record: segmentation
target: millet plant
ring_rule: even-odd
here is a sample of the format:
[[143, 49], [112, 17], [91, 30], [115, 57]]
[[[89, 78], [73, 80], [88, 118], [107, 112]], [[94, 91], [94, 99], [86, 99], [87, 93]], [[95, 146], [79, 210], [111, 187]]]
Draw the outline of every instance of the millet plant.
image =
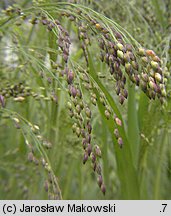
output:
[[0, 22], [0, 138], [0, 199], [171, 199], [171, 122], [170, 118], [171, 100], [170, 72], [171, 64], [171, 5], [168, 0], [154, 0], [146, 1], [134, 0], [98, 1], [88, 0], [66, 1], [44, 0], [33, 1], [27, 0], [12, 2], [9, 6], [6, 1], [1, 5]]

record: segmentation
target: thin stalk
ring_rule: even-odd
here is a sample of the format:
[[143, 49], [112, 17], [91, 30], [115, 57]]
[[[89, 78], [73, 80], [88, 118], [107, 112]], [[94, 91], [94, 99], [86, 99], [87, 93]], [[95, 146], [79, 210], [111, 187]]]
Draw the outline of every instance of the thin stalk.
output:
[[131, 86], [129, 82], [128, 89], [128, 96], [129, 94], [128, 101], [128, 137], [132, 154], [135, 167], [137, 167], [138, 159], [139, 149], [140, 141], [138, 120], [137, 111], [137, 107], [136, 100], [135, 95], [136, 97], [135, 90], [135, 86], [133, 85]]

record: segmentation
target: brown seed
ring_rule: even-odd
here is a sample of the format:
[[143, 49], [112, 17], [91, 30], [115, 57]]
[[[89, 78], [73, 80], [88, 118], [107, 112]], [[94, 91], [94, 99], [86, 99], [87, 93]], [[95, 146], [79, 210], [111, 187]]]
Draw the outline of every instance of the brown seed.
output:
[[161, 62], [161, 60], [158, 56], [154, 56], [153, 58], [152, 56], [152, 60], [156, 62]]
[[101, 175], [99, 175], [98, 178], [98, 179], [97, 181], [99, 186], [100, 188], [103, 182], [103, 179]]
[[149, 77], [148, 76], [146, 73], [142, 73], [141, 76], [144, 82], [148, 82]]
[[122, 35], [118, 32], [115, 32], [115, 37], [118, 39], [122, 39]]
[[119, 131], [116, 127], [114, 130], [114, 134], [117, 140], [119, 137]]
[[89, 121], [88, 120], [87, 125], [88, 133], [91, 134], [92, 128], [92, 127]]
[[34, 157], [32, 152], [29, 152], [28, 155], [28, 161], [31, 162], [32, 162]]
[[119, 96], [119, 101], [122, 106], [123, 102], [124, 104], [125, 98], [121, 93]]
[[146, 52], [147, 56], [154, 57], [155, 55], [154, 51], [152, 50], [146, 50]]
[[86, 137], [86, 133], [84, 129], [82, 127], [81, 131], [81, 135], [83, 139], [84, 138]]
[[126, 50], [131, 51], [132, 51], [132, 45], [130, 44], [126, 44]]
[[85, 138], [83, 138], [82, 143], [84, 149], [86, 149], [87, 141]]
[[75, 98], [77, 94], [77, 90], [74, 86], [70, 86], [69, 89], [71, 95]]
[[128, 96], [128, 92], [125, 88], [123, 91], [123, 95], [126, 99]]
[[95, 161], [93, 164], [93, 169], [95, 173], [97, 166], [96, 162]]
[[86, 116], [89, 118], [91, 118], [91, 111], [87, 106], [85, 109]]
[[47, 179], [44, 183], [44, 187], [46, 192], [48, 192], [49, 188], [49, 184]]
[[68, 84], [72, 84], [74, 78], [74, 74], [73, 71], [70, 70], [67, 75], [67, 80]]
[[108, 120], [110, 117], [110, 112], [107, 110], [105, 110], [105, 115]]
[[86, 138], [88, 144], [89, 143], [91, 142], [91, 135], [89, 133]]
[[93, 163], [95, 163], [96, 159], [96, 157], [94, 153], [92, 152], [91, 156], [92, 162]]
[[104, 195], [105, 195], [106, 191], [106, 188], [104, 184], [101, 185], [101, 190]]
[[83, 164], [85, 164], [88, 159], [88, 155], [89, 154], [85, 153], [83, 159]]
[[88, 155], [90, 156], [91, 152], [92, 152], [92, 148], [91, 144], [88, 143], [87, 150]]
[[99, 146], [97, 145], [95, 145], [95, 152], [96, 156], [101, 157], [101, 151]]
[[125, 69], [126, 73], [130, 74], [132, 70], [132, 67], [130, 63], [128, 61], [125, 65]]
[[96, 167], [96, 171], [98, 175], [101, 175], [102, 169], [100, 164], [97, 164]]
[[122, 126], [122, 124], [121, 120], [117, 117], [114, 118], [114, 119], [117, 125]]
[[121, 149], [123, 145], [123, 141], [121, 137], [118, 138], [118, 143], [120, 147]]
[[3, 108], [5, 107], [5, 100], [3, 96], [1, 94], [0, 97], [0, 103]]

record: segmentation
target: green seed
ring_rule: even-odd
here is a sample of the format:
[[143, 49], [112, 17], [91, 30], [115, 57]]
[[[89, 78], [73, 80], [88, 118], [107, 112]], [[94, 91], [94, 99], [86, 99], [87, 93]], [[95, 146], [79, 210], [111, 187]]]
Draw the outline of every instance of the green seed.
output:
[[157, 62], [153, 61], [150, 62], [152, 63], [150, 63], [153, 69], [157, 69], [159, 66]]
[[123, 59], [124, 55], [122, 51], [118, 50], [117, 51], [117, 56], [121, 59]]
[[155, 75], [154, 76], [156, 81], [161, 82], [162, 82], [162, 77], [159, 73], [155, 73]]

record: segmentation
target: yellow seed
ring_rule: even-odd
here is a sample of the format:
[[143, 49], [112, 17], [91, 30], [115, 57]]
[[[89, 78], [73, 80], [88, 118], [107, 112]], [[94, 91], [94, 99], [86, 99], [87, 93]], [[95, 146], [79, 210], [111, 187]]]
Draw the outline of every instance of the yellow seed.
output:
[[16, 122], [14, 123], [19, 123], [20, 122], [18, 118], [14, 118], [12, 119]]
[[34, 127], [37, 131], [38, 130], [40, 129], [38, 125], [34, 125]]
[[95, 25], [98, 30], [100, 30], [102, 28], [99, 23], [96, 23]]
[[151, 61], [151, 64], [152, 68], [157, 69], [159, 66], [157, 62], [153, 61]]
[[155, 73], [155, 77], [156, 81], [161, 82], [162, 81], [162, 77], [159, 73]]
[[122, 124], [121, 120], [117, 117], [115, 119], [116, 124], [120, 126], [122, 126]]
[[14, 101], [19, 102], [21, 102], [25, 100], [25, 98], [20, 96], [16, 98], [14, 98]]

